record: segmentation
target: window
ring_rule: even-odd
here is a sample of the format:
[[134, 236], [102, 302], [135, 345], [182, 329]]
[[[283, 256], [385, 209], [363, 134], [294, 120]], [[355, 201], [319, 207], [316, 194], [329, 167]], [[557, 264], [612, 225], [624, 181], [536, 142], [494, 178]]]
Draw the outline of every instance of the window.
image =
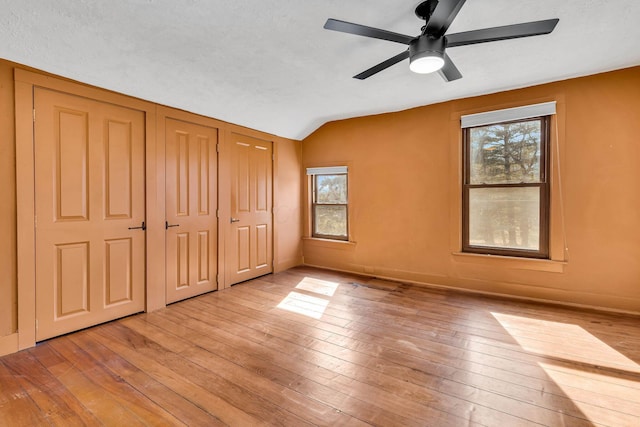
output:
[[[549, 114], [535, 117], [525, 113], [522, 118], [492, 113], [483, 113], [484, 120], [463, 120], [464, 168], [463, 199], [463, 252], [541, 258], [549, 257]], [[525, 110], [529, 107], [518, 109], [500, 110], [511, 113], [515, 110]], [[513, 120], [498, 121], [502, 116]], [[539, 113], [540, 109], [533, 109], [533, 114]], [[555, 103], [547, 103], [552, 105], [555, 113]]]
[[307, 175], [311, 175], [312, 199], [312, 236], [314, 237], [341, 240], [348, 240], [348, 192], [347, 167], [329, 167], [327, 168], [307, 168]]

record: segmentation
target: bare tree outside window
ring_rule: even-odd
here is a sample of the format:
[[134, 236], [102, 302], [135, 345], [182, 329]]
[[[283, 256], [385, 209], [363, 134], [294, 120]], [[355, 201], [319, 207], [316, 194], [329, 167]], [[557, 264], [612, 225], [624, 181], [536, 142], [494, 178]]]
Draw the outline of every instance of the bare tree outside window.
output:
[[544, 258], [548, 257], [548, 147], [548, 117], [493, 124], [464, 129], [465, 159], [465, 178], [463, 204], [463, 250], [469, 252]]

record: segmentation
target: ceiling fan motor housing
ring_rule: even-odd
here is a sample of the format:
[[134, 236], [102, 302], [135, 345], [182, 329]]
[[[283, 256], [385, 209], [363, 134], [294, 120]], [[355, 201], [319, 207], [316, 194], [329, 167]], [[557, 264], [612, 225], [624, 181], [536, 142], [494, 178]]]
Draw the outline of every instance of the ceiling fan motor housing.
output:
[[[430, 37], [427, 35], [422, 35], [411, 42], [409, 46], [410, 60], [410, 64], [413, 64], [423, 58], [438, 58], [442, 61], [444, 59], [445, 43], [445, 37], [435, 38]], [[429, 70], [424, 72], [430, 72]]]
[[436, 38], [432, 38], [427, 35], [422, 35], [411, 42], [409, 46], [410, 55], [411, 59], [426, 56], [438, 56], [442, 57], [444, 55], [445, 45], [445, 37]]

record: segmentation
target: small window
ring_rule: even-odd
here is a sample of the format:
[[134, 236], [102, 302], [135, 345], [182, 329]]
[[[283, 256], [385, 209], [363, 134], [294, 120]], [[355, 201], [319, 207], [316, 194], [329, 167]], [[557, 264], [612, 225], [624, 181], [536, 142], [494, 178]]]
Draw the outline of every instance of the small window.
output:
[[463, 252], [539, 258], [548, 258], [549, 224], [549, 116], [544, 116], [463, 128], [464, 156], [463, 216]]
[[330, 168], [311, 168], [307, 169], [307, 174], [311, 176], [312, 196], [312, 236], [314, 237], [341, 240], [348, 240], [348, 190], [347, 167], [332, 167]]

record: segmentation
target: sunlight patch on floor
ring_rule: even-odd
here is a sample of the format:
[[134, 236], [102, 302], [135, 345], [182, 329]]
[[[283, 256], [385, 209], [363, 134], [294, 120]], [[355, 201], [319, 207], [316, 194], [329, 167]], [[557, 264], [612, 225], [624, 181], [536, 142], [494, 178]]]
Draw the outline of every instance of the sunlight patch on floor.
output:
[[329, 302], [328, 300], [292, 291], [278, 304], [277, 308], [304, 315], [316, 319], [320, 319], [322, 316]]
[[335, 282], [326, 281], [309, 277], [305, 277], [296, 287], [296, 289], [304, 290], [327, 296], [333, 296], [335, 292], [339, 286], [339, 283]]
[[507, 314], [492, 312], [491, 314], [522, 348], [528, 351], [542, 356], [546, 356], [635, 373], [640, 373], [640, 365], [622, 354], [578, 325], [569, 323], [557, 322]]
[[[493, 317], [525, 351], [544, 357], [552, 358], [549, 362], [536, 362], [573, 403], [586, 419], [591, 422], [606, 425], [635, 425], [640, 422], [635, 415], [618, 413], [614, 414], [602, 410], [602, 407], [585, 403], [582, 399], [581, 390], [588, 390], [608, 396], [615, 396], [622, 393], [625, 399], [636, 402], [640, 401], [640, 388], [630, 380], [620, 378], [619, 373], [640, 373], [639, 365], [578, 325], [507, 314], [492, 312]], [[581, 370], [563, 366], [562, 361], [583, 363], [603, 370], [597, 374], [593, 368]], [[592, 390], [593, 384], [598, 384], [599, 390]]]
[[[614, 413], [603, 411], [602, 407], [584, 402], [580, 397], [580, 389], [589, 390], [609, 396], [621, 396], [625, 399], [636, 403], [640, 402], [640, 390], [628, 386], [630, 381], [618, 379], [610, 376], [584, 372], [576, 369], [561, 367], [539, 362], [538, 364], [580, 411], [587, 419], [599, 425], [636, 425], [640, 425], [640, 418], [632, 413]], [[590, 379], [598, 381], [598, 388], [594, 390], [588, 383]]]
[[[604, 370], [601, 374], [596, 371], [586, 371], [557, 365], [552, 363], [538, 362], [538, 364], [557, 385], [563, 389], [567, 395], [576, 394], [571, 390], [578, 389], [590, 390], [604, 395], [615, 397], [621, 397], [640, 405], [640, 383], [632, 379], [609, 375]], [[597, 390], [593, 390], [592, 384], [597, 382], [598, 386]]]
[[288, 294], [277, 306], [278, 308], [316, 319], [320, 319], [329, 303], [329, 300], [323, 297], [332, 297], [339, 286], [339, 283], [322, 280], [308, 277], [304, 277], [296, 286], [296, 289], [317, 294], [320, 296], [312, 296], [304, 293], [293, 291]]

